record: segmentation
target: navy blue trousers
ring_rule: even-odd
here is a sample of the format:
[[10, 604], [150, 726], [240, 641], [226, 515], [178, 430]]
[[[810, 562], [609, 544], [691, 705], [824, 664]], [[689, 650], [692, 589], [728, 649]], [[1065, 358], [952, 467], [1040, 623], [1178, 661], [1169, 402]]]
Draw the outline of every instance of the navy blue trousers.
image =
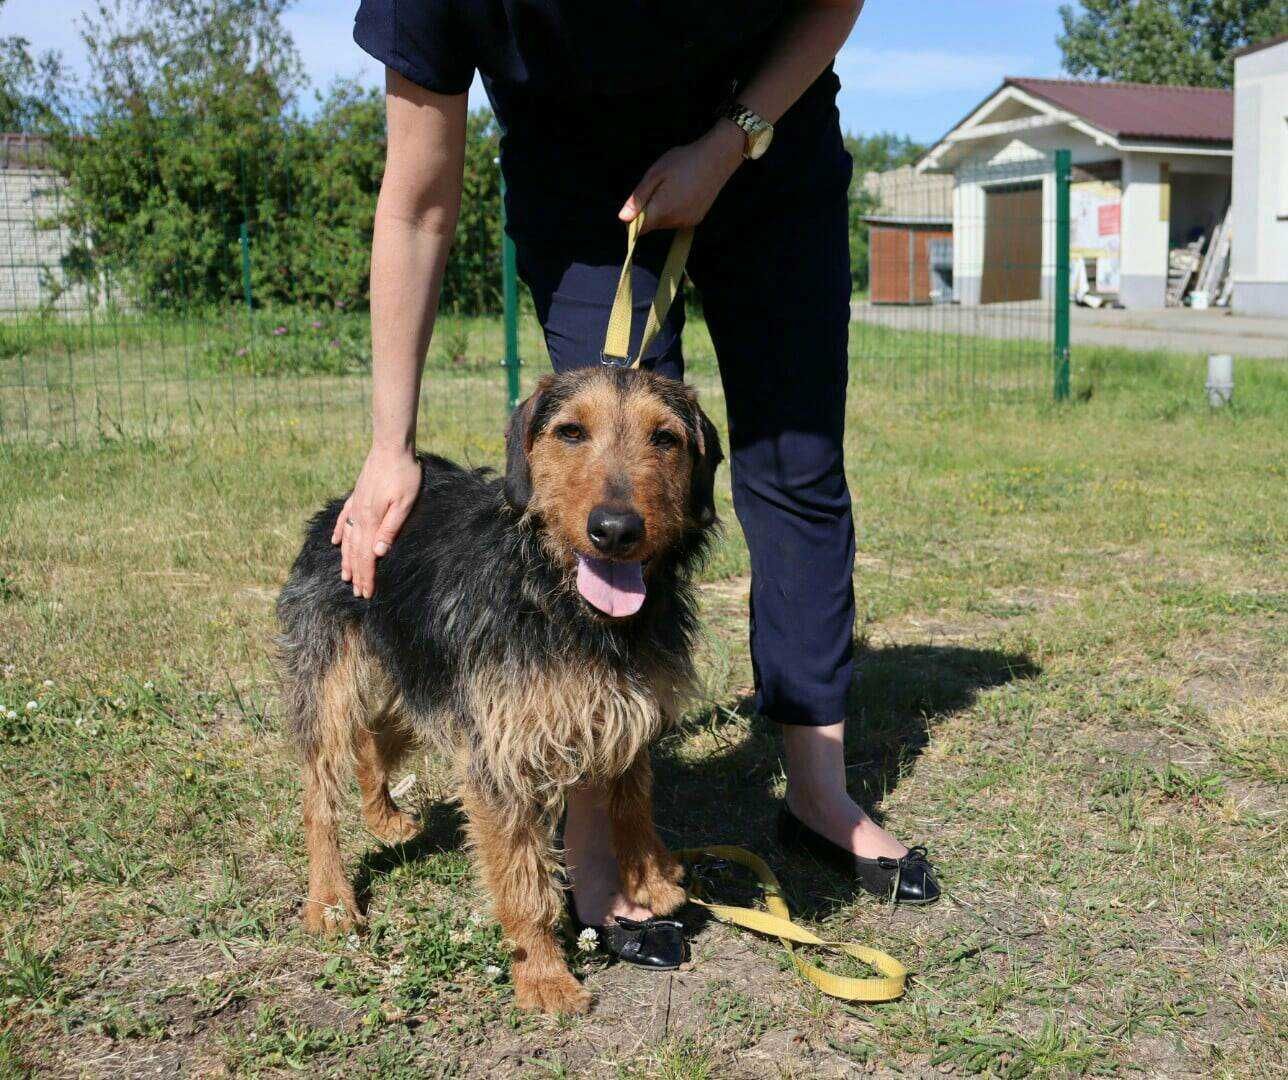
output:
[[[759, 713], [783, 724], [827, 725], [843, 720], [853, 672], [853, 595], [854, 531], [843, 457], [850, 289], [847, 206], [843, 191], [786, 199], [748, 183], [726, 190], [697, 232], [687, 270], [700, 295], [719, 364], [728, 414], [733, 500], [751, 558], [750, 644]], [[532, 293], [554, 367], [559, 371], [598, 363], [624, 247], [624, 228], [614, 222], [602, 233], [555, 240], [518, 239], [519, 269]], [[636, 348], [671, 233], [656, 233], [640, 240], [633, 277]], [[675, 379], [683, 378], [683, 303], [677, 302], [644, 364]], [[757, 164], [748, 163], [734, 180], [751, 179]]]

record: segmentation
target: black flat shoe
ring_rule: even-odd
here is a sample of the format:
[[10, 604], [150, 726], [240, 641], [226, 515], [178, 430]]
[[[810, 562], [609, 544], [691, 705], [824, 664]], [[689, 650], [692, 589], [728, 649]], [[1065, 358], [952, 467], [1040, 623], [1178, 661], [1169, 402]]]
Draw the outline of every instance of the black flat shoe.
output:
[[804, 824], [784, 805], [780, 810], [778, 821], [778, 837], [780, 845], [787, 851], [805, 851], [853, 880], [869, 893], [896, 903], [911, 904], [930, 904], [940, 897], [941, 891], [924, 847], [913, 847], [900, 859], [881, 857], [874, 859], [863, 858], [832, 842]]
[[656, 917], [638, 921], [618, 916], [614, 918], [614, 926], [590, 926], [582, 922], [576, 912], [575, 904], [570, 890], [567, 896], [567, 906], [570, 923], [579, 939], [589, 929], [595, 933], [597, 949], [613, 957], [630, 964], [661, 971], [676, 969], [688, 959], [688, 947], [682, 923], [675, 919]]

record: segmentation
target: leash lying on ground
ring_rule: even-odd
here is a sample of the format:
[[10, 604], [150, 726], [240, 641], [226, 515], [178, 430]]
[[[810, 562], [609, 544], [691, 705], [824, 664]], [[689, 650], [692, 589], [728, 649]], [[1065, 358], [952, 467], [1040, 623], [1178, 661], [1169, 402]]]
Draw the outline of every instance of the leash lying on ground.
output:
[[[712, 902], [703, 897], [696, 876], [689, 874], [694, 883], [688, 894], [690, 901], [705, 908], [721, 921], [763, 934], [778, 937], [800, 976], [829, 996], [849, 1001], [884, 1002], [899, 998], [905, 991], [907, 970], [900, 962], [882, 951], [852, 942], [829, 941], [794, 923], [777, 878], [765, 862], [753, 853], [735, 846], [714, 845], [677, 851], [675, 856], [688, 865], [705, 858], [721, 860], [742, 866], [756, 875], [763, 889], [767, 911]], [[797, 944], [809, 945], [844, 954], [868, 965], [880, 973], [882, 977], [864, 978], [837, 975], [802, 958], [793, 947]]]
[[[676, 857], [689, 864], [708, 857], [738, 864], [754, 872], [763, 889], [767, 911], [711, 902], [701, 895], [696, 881], [688, 897], [724, 922], [780, 939], [799, 975], [827, 995], [849, 1001], [880, 1002], [893, 1000], [904, 994], [907, 972], [901, 963], [880, 950], [850, 942], [828, 941], [793, 922], [778, 880], [766, 863], [753, 853], [737, 847], [716, 845], [679, 851]], [[601, 359], [606, 365], [637, 367], [662, 325], [678, 292], [693, 237], [693, 229], [677, 230], [671, 244], [646, 321], [639, 346], [632, 358], [630, 345], [633, 311], [631, 276], [635, 246], [645, 221], [643, 212], [629, 224], [626, 253], [610, 315]], [[801, 958], [793, 947], [798, 944], [813, 946], [845, 954], [874, 968], [882, 978], [860, 978], [836, 975]]]

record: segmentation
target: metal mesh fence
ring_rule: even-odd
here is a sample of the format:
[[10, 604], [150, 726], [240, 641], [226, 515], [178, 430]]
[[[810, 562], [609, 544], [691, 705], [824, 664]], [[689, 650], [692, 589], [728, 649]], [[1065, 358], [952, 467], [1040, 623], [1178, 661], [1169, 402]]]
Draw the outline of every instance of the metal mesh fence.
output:
[[[319, 177], [316, 161], [290, 145], [276, 146], [271, 170], [254, 147], [210, 166], [170, 154], [141, 189], [127, 192], [129, 224], [107, 229], [93, 214], [116, 212], [115, 194], [87, 187], [113, 181], [93, 132], [71, 138], [5, 137], [0, 172], [0, 443], [71, 444], [120, 438], [175, 439], [211, 431], [362, 433], [368, 421], [370, 359], [368, 317], [356, 281], [364, 275], [378, 173]], [[851, 339], [851, 391], [903, 403], [1036, 401], [1052, 394], [1053, 357], [1061, 354], [1059, 314], [1067, 305], [1067, 208], [1061, 248], [1061, 184], [1051, 157], [941, 177], [901, 170], [863, 181], [853, 206], [856, 282]], [[507, 385], [505, 333], [501, 316], [448, 313], [441, 315], [427, 362], [420, 427], [431, 440], [444, 434], [462, 456], [494, 461], [513, 384]], [[522, 391], [546, 368], [540, 330], [521, 300], [515, 333]], [[710, 343], [698, 317], [686, 343], [692, 377], [718, 409], [719, 388]], [[317, 211], [342, 197], [361, 211], [342, 220]], [[89, 146], [100, 153], [95, 175], [78, 171]], [[155, 138], [180, 138], [173, 128], [158, 128]], [[120, 153], [148, 153], [136, 140]]]
[[960, 168], [954, 176], [916, 173], [911, 167], [866, 178], [860, 220], [867, 226], [866, 279], [853, 302], [852, 369], [854, 376], [904, 400], [970, 402], [1033, 400], [1053, 393], [1056, 357], [1067, 358], [1067, 324], [1056, 317], [1067, 310], [1068, 212], [1060, 189], [1067, 184], [1067, 165], [1057, 173], [1056, 157], [1038, 157], [1004, 164]]

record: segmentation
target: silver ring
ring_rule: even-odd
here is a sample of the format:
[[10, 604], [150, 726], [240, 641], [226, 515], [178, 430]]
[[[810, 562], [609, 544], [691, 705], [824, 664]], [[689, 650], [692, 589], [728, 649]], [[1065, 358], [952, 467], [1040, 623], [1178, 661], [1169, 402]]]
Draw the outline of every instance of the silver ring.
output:
[[356, 522], [350, 517], [346, 517], [345, 522], [346, 527], [356, 527]]

